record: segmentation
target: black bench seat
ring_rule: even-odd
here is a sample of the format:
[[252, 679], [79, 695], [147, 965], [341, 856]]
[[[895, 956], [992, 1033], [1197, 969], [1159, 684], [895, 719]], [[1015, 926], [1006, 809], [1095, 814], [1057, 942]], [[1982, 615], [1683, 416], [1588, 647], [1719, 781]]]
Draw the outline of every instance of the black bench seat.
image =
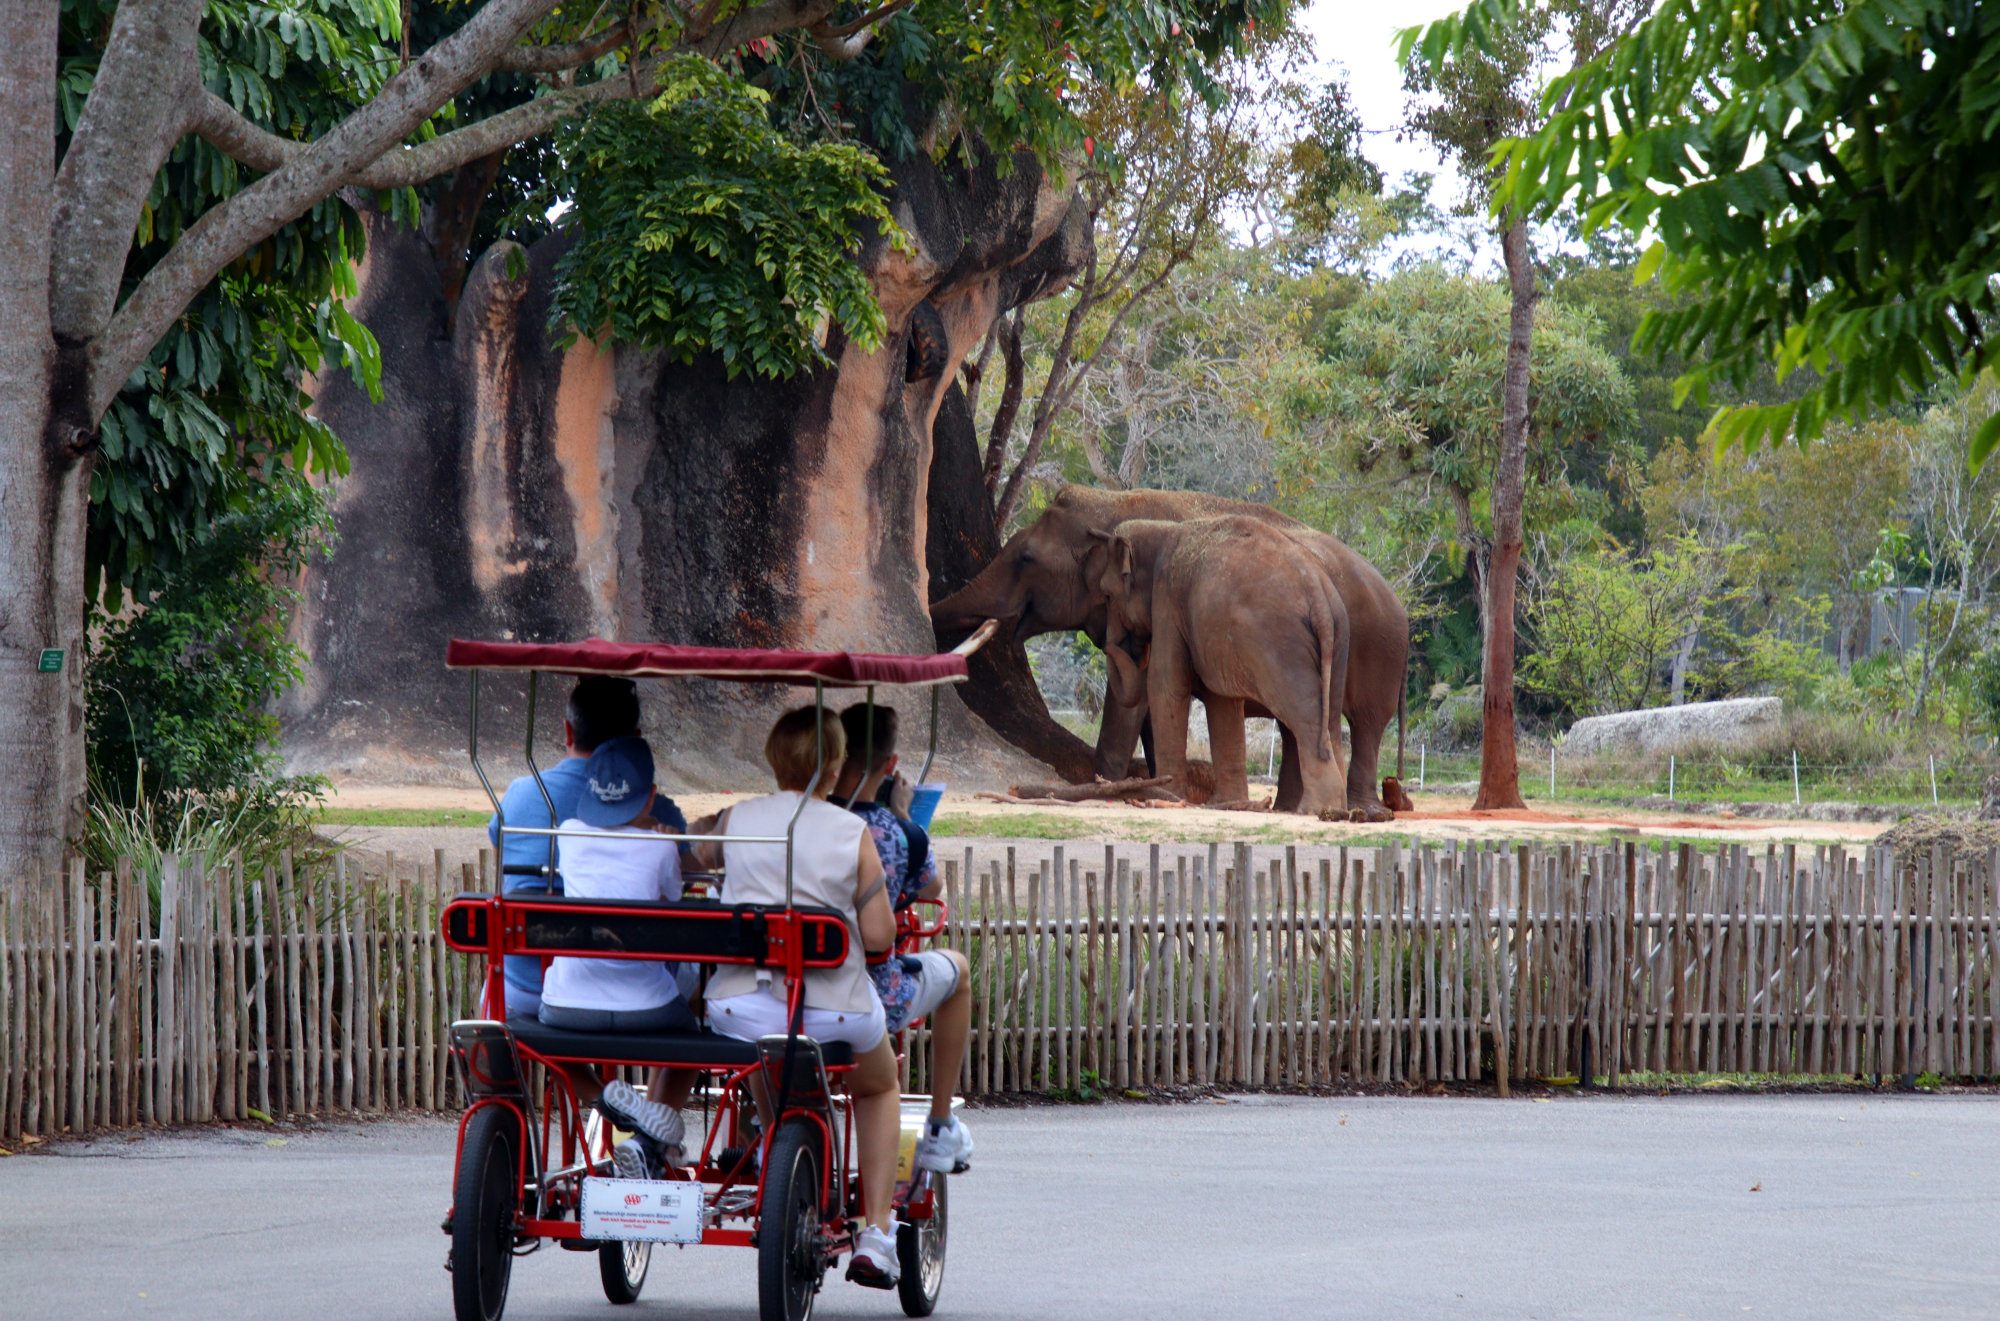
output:
[[[539, 1055], [583, 1061], [611, 1061], [705, 1067], [737, 1067], [757, 1062], [757, 1044], [710, 1032], [588, 1032], [552, 1027], [532, 1017], [518, 1016], [509, 1018], [507, 1026], [519, 1042]], [[853, 1063], [852, 1046], [843, 1042], [820, 1043], [824, 1062], [829, 1066], [844, 1066]]]

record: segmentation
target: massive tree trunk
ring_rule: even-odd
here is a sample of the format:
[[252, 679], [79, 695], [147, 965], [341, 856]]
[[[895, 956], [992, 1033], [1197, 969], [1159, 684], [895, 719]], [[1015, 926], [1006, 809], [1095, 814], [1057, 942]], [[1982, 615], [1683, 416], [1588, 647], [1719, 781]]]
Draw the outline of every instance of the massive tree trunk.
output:
[[[934, 433], [972, 444], [954, 378], [999, 311], [1059, 288], [1076, 262], [1084, 232], [1067, 199], [1024, 153], [1011, 171], [939, 169], [924, 157], [896, 166], [895, 207], [920, 250], [910, 257], [874, 244], [862, 255], [890, 324], [882, 349], [868, 354], [835, 339], [831, 366], [786, 382], [730, 380], [716, 360], [681, 366], [644, 351], [553, 344], [547, 313], [563, 235], [534, 245], [513, 277], [507, 250], [488, 251], [470, 273], [454, 325], [445, 329], [446, 280], [417, 237], [375, 224], [356, 311], [382, 341], [386, 404], [374, 407], [342, 377], [320, 381], [317, 408], [349, 445], [353, 473], [335, 492], [340, 541], [331, 562], [310, 575], [300, 627], [314, 662], [286, 712], [288, 754], [296, 767], [401, 780], [464, 776], [466, 679], [442, 671], [442, 643], [451, 634], [536, 639], [601, 636], [711, 644], [921, 651], [932, 647], [927, 571], [963, 553], [966, 527], [936, 515], [952, 493], [935, 492]], [[646, 721], [670, 785], [742, 788], [764, 780], [761, 747], [768, 716], [798, 692], [676, 682], [646, 686]], [[941, 769], [958, 779], [1017, 779], [1025, 767], [947, 698]], [[488, 683], [483, 748], [517, 749], [523, 713], [519, 684]], [[1033, 685], [1018, 648], [975, 669], [975, 684]], [[906, 710], [906, 738], [928, 734], [927, 701], [883, 692]], [[563, 684], [542, 689], [541, 736], [558, 735]], [[984, 504], [975, 449], [962, 476]]]
[[[935, 424], [929, 486], [929, 535], [926, 543], [931, 601], [941, 600], [970, 583], [998, 552], [1003, 541], [993, 526], [991, 502], [981, 476], [976, 430], [962, 393], [955, 384], [945, 397]], [[1086, 781], [1094, 777], [1094, 749], [1052, 718], [1030, 667], [1024, 645], [1010, 635], [993, 638], [970, 662], [970, 681], [958, 689], [963, 703], [1011, 744], [1051, 766], [1067, 780]], [[939, 646], [956, 645], [962, 634], [939, 634]]]
[[[0, 37], [8, 56], [0, 62], [0, 278], [0, 537], [0, 804], [0, 887], [59, 867], [63, 843], [80, 832], [85, 778], [82, 687], [84, 515], [88, 489], [89, 422], [78, 352], [58, 350], [51, 317], [53, 145], [55, 140], [56, 5], [11, 4], [0, 9]], [[60, 652], [53, 671], [43, 670], [44, 652]]]
[[1524, 543], [1523, 517], [1533, 312], [1537, 296], [1524, 219], [1513, 217], [1502, 236], [1511, 297], [1509, 336], [1503, 382], [1503, 414], [1500, 447], [1491, 494], [1493, 545], [1485, 582], [1486, 620], [1483, 654], [1483, 719], [1480, 780], [1474, 811], [1524, 807], [1519, 787], [1515, 719], [1515, 638], [1517, 582]]

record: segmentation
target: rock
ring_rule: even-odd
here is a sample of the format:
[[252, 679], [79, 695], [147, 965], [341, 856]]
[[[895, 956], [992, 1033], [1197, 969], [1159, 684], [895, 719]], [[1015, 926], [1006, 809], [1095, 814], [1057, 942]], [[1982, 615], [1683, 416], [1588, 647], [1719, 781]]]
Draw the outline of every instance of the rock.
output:
[[1565, 754], [1584, 756], [1611, 754], [1661, 754], [1686, 745], [1737, 746], [1776, 726], [1783, 713], [1782, 700], [1776, 697], [1755, 697], [1640, 710], [1583, 718], [1570, 727], [1562, 746]]
[[[914, 253], [871, 239], [860, 252], [889, 324], [883, 345], [871, 354], [833, 335], [828, 366], [779, 383], [729, 373], [713, 355], [686, 365], [635, 348], [561, 343], [550, 328], [550, 300], [567, 235], [492, 247], [473, 266], [453, 319], [433, 255], [411, 230], [373, 219], [354, 310], [382, 345], [384, 403], [375, 405], [340, 371], [316, 381], [314, 410], [347, 444], [353, 472], [334, 489], [338, 548], [306, 574], [295, 630], [311, 661], [281, 713], [291, 767], [338, 772], [363, 760], [399, 780], [466, 776], [467, 679], [441, 666], [448, 636], [541, 640], [605, 637], [728, 646], [923, 652], [936, 646], [928, 600], [970, 578], [997, 547], [959, 369], [999, 312], [1060, 291], [1088, 251], [1089, 219], [1073, 186], [1044, 174], [1031, 155], [970, 165], [918, 153], [894, 166], [893, 201]], [[688, 682], [645, 686], [645, 728], [677, 786], [738, 787], [765, 779], [761, 739], [775, 710], [800, 699], [797, 690]], [[1088, 772], [1091, 749], [1047, 716], [1020, 645], [1007, 639], [982, 651], [972, 671], [979, 697], [1017, 712], [1013, 735]], [[941, 754], [956, 781], [1018, 778], [1027, 765], [953, 696], [943, 703]], [[482, 688], [483, 742], [501, 775], [515, 773], [527, 699], [517, 676], [491, 676]], [[539, 690], [537, 748], [559, 750], [565, 680]], [[905, 730], [929, 735], [928, 700], [905, 695]]]

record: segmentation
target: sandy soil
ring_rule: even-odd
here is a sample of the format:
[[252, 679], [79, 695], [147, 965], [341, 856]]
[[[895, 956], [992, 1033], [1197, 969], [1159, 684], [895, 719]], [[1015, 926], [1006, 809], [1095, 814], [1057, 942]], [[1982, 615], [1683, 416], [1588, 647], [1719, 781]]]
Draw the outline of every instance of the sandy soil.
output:
[[[1400, 836], [1423, 841], [1681, 839], [1760, 845], [1770, 842], [1860, 843], [1883, 831], [1883, 824], [1694, 816], [1580, 805], [1572, 809], [1472, 813], [1469, 798], [1426, 795], [1419, 810], [1382, 825], [1320, 822], [1309, 817], [1258, 812], [1103, 804], [1009, 804], [966, 796], [947, 796], [936, 823], [940, 857], [970, 857], [980, 870], [1011, 853], [1029, 867], [1061, 846], [1073, 857], [1112, 844], [1163, 844], [1178, 855], [1194, 844], [1248, 842], [1262, 853], [1295, 844], [1311, 855], [1345, 844], [1377, 844]], [[472, 858], [487, 843], [484, 830], [476, 827], [350, 826], [329, 831], [362, 853], [428, 859], [441, 848], [451, 862]], [[481, 791], [427, 786], [349, 786], [338, 787], [331, 804], [344, 809], [488, 809]], [[716, 811], [744, 794], [693, 793], [676, 796], [691, 818]]]

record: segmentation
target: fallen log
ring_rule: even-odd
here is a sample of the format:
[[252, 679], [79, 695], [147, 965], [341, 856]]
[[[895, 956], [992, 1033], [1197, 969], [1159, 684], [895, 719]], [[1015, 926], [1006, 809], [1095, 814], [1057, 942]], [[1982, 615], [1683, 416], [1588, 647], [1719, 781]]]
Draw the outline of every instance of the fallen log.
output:
[[1152, 796], [1147, 792], [1172, 783], [1172, 775], [1148, 778], [1130, 778], [1114, 781], [1098, 781], [1092, 784], [1030, 785], [1014, 785], [1010, 791], [1017, 800], [1080, 802], [1095, 800], [1113, 800], [1141, 796]]

